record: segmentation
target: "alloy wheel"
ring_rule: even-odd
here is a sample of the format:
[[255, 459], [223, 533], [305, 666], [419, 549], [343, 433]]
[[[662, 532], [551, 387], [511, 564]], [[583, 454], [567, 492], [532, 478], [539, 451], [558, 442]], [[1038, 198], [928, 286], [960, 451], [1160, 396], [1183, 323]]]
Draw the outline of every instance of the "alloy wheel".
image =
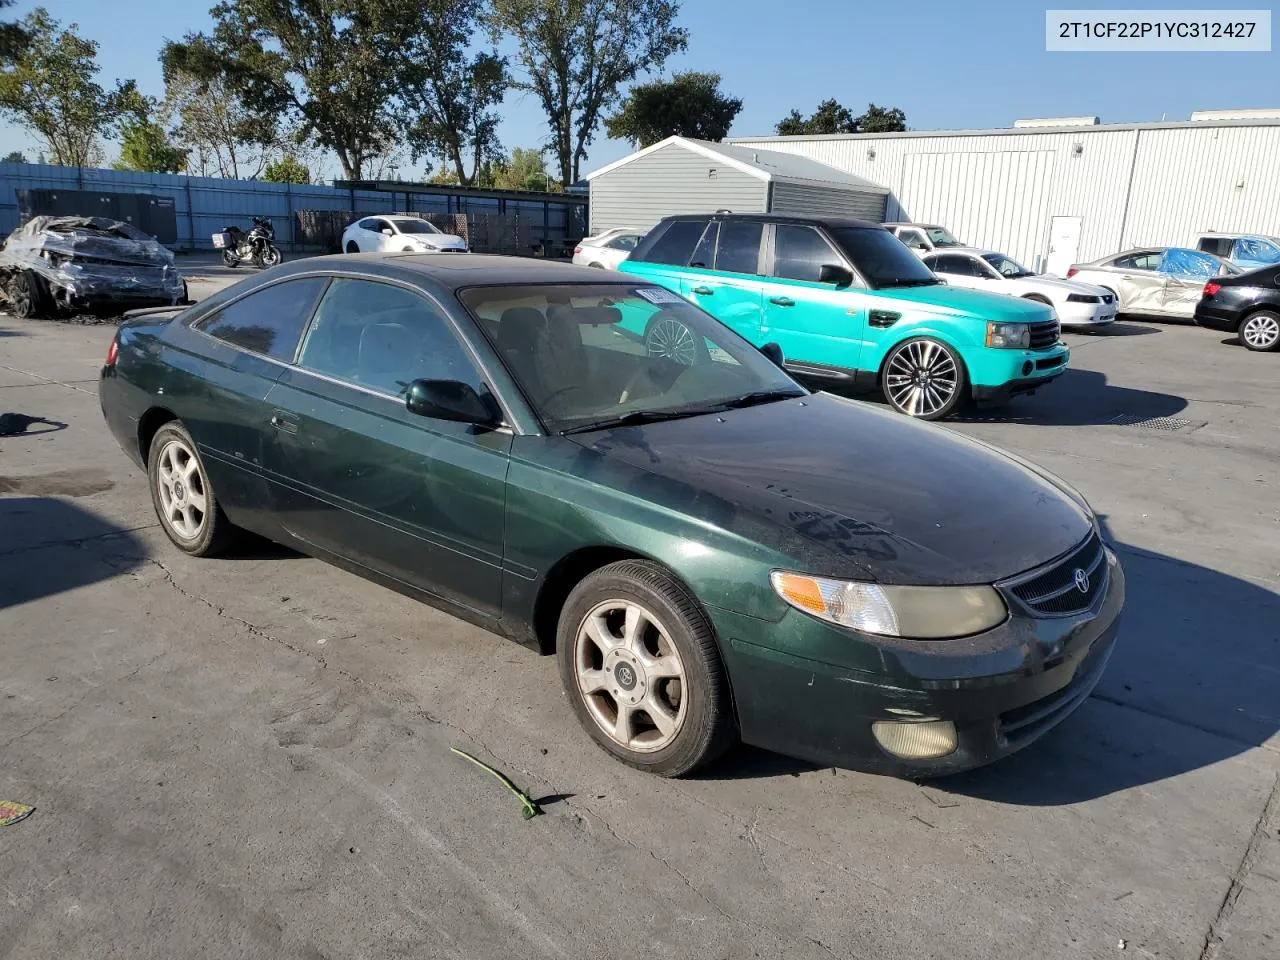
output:
[[687, 713], [686, 669], [666, 629], [651, 611], [633, 600], [613, 599], [596, 604], [579, 624], [575, 642], [574, 663], [578, 687], [589, 714], [606, 736], [628, 750], [646, 753], [657, 752], [670, 744], [679, 733]]
[[19, 276], [11, 282], [8, 293], [14, 315], [20, 318], [30, 318], [33, 313], [33, 298], [30, 283], [24, 276]]
[[194, 452], [181, 440], [169, 438], [159, 456], [156, 482], [161, 508], [161, 517], [176, 536], [185, 541], [193, 541], [199, 538], [209, 520], [209, 499], [203, 476]]
[[1280, 321], [1273, 314], [1261, 313], [1248, 318], [1241, 327], [1240, 336], [1246, 345], [1256, 350], [1271, 350], [1280, 340]]
[[897, 349], [890, 360], [885, 376], [886, 391], [894, 405], [912, 417], [928, 417], [936, 414], [952, 402], [959, 387], [959, 370], [949, 351], [938, 343], [928, 340], [915, 340]]
[[690, 367], [694, 365], [697, 355], [696, 341], [692, 332], [682, 323], [670, 318], [664, 318], [657, 321], [650, 330], [646, 339], [646, 345], [649, 356], [659, 358], [674, 360], [684, 366]]

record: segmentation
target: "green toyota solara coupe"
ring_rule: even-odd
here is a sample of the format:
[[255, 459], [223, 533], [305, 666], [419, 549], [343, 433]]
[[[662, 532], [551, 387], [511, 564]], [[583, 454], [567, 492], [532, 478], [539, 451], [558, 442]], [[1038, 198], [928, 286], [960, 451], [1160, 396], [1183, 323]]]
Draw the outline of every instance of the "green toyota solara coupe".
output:
[[[777, 348], [758, 349], [701, 310], [654, 283], [588, 268], [478, 255], [374, 254], [307, 259], [265, 271], [180, 312], [135, 316], [121, 324], [102, 369], [100, 393], [105, 420], [125, 451], [147, 471], [154, 508], [174, 546], [196, 556], [216, 553], [242, 528], [329, 560], [559, 658], [560, 678], [582, 726], [613, 757], [658, 774], [683, 775], [740, 740], [808, 759], [898, 774], [927, 775], [974, 767], [1023, 747], [1065, 718], [1093, 690], [1111, 654], [1125, 593], [1123, 575], [1085, 500], [1051, 475], [973, 440], [851, 400], [809, 392], [783, 371]], [[697, 337], [692, 358], [656, 356], [630, 327], [670, 321]]]
[[[681, 294], [757, 345], [776, 342], [787, 357], [787, 369], [811, 381], [852, 391], [880, 391], [895, 410], [920, 419], [938, 420], [960, 410], [968, 401], [998, 402], [1043, 388], [1066, 371], [1070, 352], [1060, 339], [1060, 325], [1050, 306], [1014, 297], [947, 286], [902, 243], [879, 224], [859, 220], [762, 214], [705, 214], [670, 217], [656, 225], [618, 269]], [[650, 352], [688, 360], [697, 340], [670, 322], [639, 329]]]

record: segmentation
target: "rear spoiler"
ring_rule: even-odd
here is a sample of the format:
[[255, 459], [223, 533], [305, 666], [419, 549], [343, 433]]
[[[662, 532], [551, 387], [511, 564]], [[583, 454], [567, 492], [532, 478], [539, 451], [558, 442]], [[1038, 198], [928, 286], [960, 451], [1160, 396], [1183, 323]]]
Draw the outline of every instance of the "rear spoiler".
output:
[[147, 308], [142, 308], [125, 311], [121, 316], [122, 321], [138, 317], [152, 316], [180, 312], [185, 310], [192, 305], [192, 301], [187, 303]]

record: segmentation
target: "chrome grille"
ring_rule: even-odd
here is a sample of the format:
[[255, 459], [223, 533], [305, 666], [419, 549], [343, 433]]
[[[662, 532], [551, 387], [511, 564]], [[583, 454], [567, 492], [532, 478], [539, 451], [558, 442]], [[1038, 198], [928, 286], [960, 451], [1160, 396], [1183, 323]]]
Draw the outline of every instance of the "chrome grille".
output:
[[1030, 349], [1046, 349], [1056, 344], [1060, 338], [1060, 323], [1056, 320], [1029, 324], [1030, 344]]
[[[1106, 584], [1108, 573], [1105, 550], [1097, 533], [1091, 533], [1084, 543], [1048, 569], [1008, 587], [1014, 596], [1031, 611], [1048, 616], [1065, 616], [1085, 611], [1091, 606]], [[1081, 571], [1083, 579], [1077, 577], [1076, 571]]]

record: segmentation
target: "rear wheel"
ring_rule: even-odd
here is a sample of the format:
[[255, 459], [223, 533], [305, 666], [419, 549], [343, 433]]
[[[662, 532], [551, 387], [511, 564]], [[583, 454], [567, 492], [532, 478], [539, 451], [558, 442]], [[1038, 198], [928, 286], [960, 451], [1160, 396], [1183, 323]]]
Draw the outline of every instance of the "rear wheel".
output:
[[148, 474], [155, 511], [167, 536], [180, 549], [193, 556], [210, 556], [225, 548], [234, 529], [221, 511], [194, 442], [183, 426], [177, 420], [162, 425], [151, 441], [148, 459]]
[[681, 776], [716, 758], [737, 739], [728, 683], [711, 627], [696, 599], [666, 569], [649, 561], [624, 561], [603, 567], [586, 577], [571, 593], [561, 613], [557, 635], [558, 658], [563, 686], [583, 727], [606, 752], [631, 766], [665, 776]]
[[355, 241], [348, 241], [345, 248], [345, 253], [351, 254], [360, 253], [359, 248]]
[[1260, 352], [1274, 351], [1280, 348], [1280, 315], [1273, 311], [1263, 310], [1249, 315], [1241, 323], [1239, 334], [1242, 344], [1249, 350]]
[[593, 268], [604, 269], [604, 265], [598, 262], [593, 262], [587, 265]]
[[235, 268], [240, 261], [230, 249], [224, 249], [222, 253], [222, 260], [225, 266], [231, 268]]
[[889, 353], [883, 369], [882, 386], [885, 397], [894, 409], [915, 418], [930, 421], [944, 418], [957, 410], [967, 395], [967, 378], [963, 362], [956, 352], [946, 344], [931, 338], [915, 338], [900, 343]]

